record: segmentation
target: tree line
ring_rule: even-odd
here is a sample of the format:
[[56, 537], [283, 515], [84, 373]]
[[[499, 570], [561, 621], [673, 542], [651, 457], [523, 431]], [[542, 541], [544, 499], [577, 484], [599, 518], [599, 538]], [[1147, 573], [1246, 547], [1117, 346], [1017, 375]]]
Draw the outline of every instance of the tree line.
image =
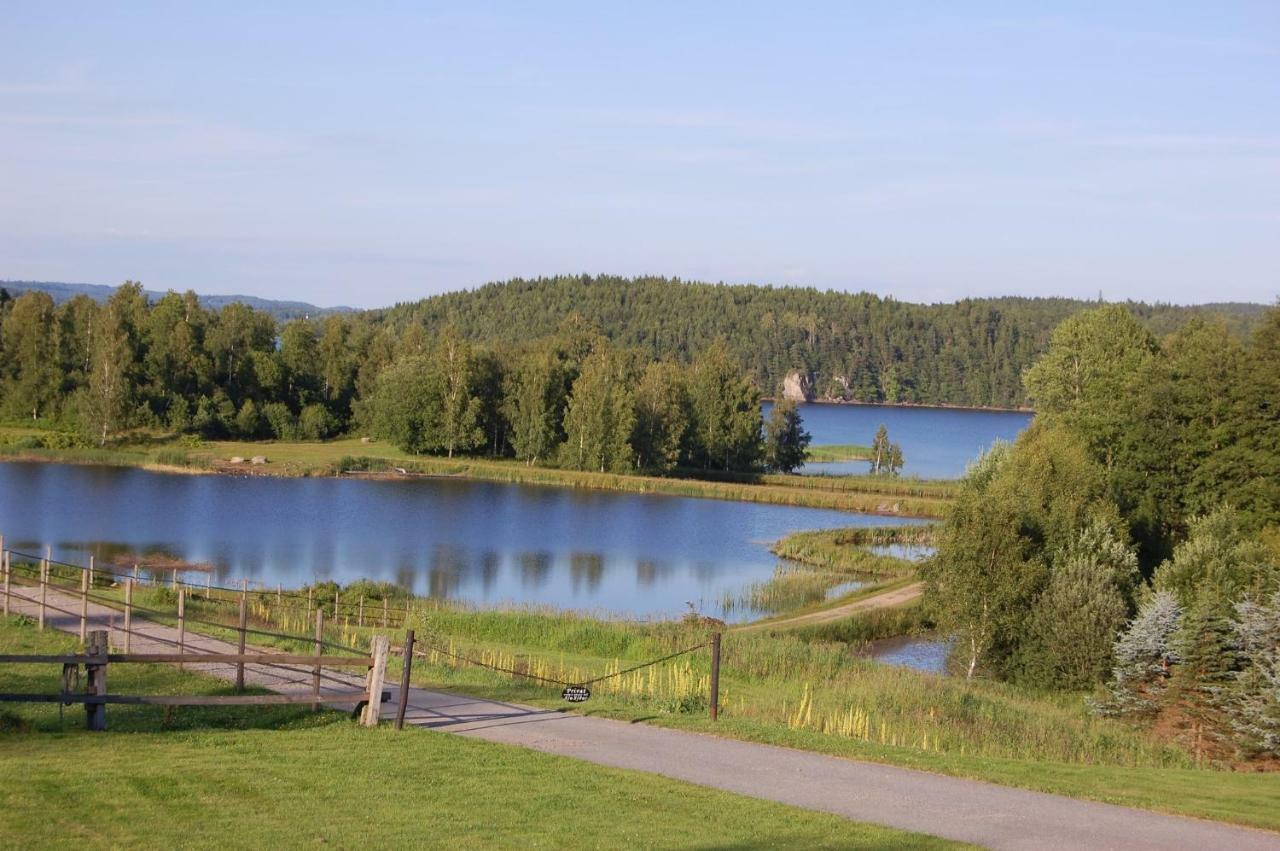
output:
[[[767, 395], [774, 394], [788, 373], [796, 370], [811, 377], [817, 397], [838, 400], [1007, 407], [1027, 404], [1022, 374], [1047, 347], [1052, 330], [1069, 316], [1096, 305], [1076, 300], [1029, 298], [966, 299], [950, 304], [918, 305], [870, 294], [821, 291], [811, 288], [708, 284], [666, 278], [577, 275], [502, 282], [375, 311], [379, 321], [400, 329], [420, 325], [434, 333], [450, 325], [475, 344], [496, 345], [515, 336], [551, 335], [570, 313], [579, 315], [617, 345], [686, 364], [716, 340], [723, 340], [742, 371]], [[1258, 305], [1173, 306], [1127, 303], [1124, 308], [1155, 333], [1167, 334], [1195, 316], [1222, 316], [1233, 336], [1244, 338], [1263, 312]]]
[[81, 295], [57, 306], [44, 292], [27, 291], [14, 300], [0, 290], [0, 415], [78, 429], [101, 444], [127, 428], [161, 428], [213, 438], [321, 439], [359, 427], [412, 453], [485, 454], [587, 470], [669, 472], [678, 466], [723, 471], [793, 470], [803, 462], [809, 439], [794, 403], [778, 403], [762, 431], [761, 394], [723, 341], [715, 341], [687, 364], [614, 344], [577, 315], [543, 338], [486, 347], [474, 345], [450, 325], [430, 333], [422, 323], [400, 327], [372, 314], [334, 314], [317, 321], [295, 319], [280, 326], [267, 314], [241, 304], [206, 310], [194, 294], [169, 293], [153, 303], [130, 281], [101, 304]]
[[1104, 714], [1163, 719], [1177, 737], [1209, 759], [1280, 754], [1280, 307], [1272, 308], [1246, 343], [1220, 322], [1194, 320], [1160, 341], [1125, 309], [1111, 305], [1072, 316], [1055, 330], [1048, 350], [1025, 374], [1026, 389], [1038, 412], [1032, 426], [1012, 445], [998, 445], [970, 469], [942, 531], [937, 556], [925, 567], [926, 601], [943, 627], [957, 637], [953, 660], [968, 676], [993, 676], [1044, 688], [1095, 690], [1094, 707]]

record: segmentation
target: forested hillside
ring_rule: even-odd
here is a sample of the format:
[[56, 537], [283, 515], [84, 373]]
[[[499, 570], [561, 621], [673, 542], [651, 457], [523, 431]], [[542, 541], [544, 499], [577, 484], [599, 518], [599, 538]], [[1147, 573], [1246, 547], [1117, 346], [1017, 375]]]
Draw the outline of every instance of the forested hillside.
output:
[[[198, 302], [206, 309], [217, 310], [234, 303], [242, 304], [270, 315], [275, 319], [283, 321], [296, 318], [319, 317], [334, 313], [353, 312], [351, 307], [320, 307], [306, 302], [271, 299], [248, 295], [224, 295], [198, 294]], [[31, 281], [0, 281], [0, 286], [11, 296], [15, 297], [27, 291], [32, 290], [48, 293], [56, 304], [62, 304], [82, 294], [100, 303], [105, 302], [115, 291], [115, 287], [97, 284]], [[144, 290], [143, 294], [152, 302], [159, 301], [165, 294], [154, 290]]]
[[[490, 284], [477, 289], [440, 295], [375, 313], [380, 320], [397, 327], [424, 323], [429, 332], [451, 324], [474, 343], [491, 344], [552, 334], [568, 314], [577, 313], [617, 344], [653, 355], [687, 361], [721, 335], [763, 392], [771, 395], [789, 370], [809, 372], [818, 398], [850, 400], [981, 406], [1017, 406], [1025, 403], [1021, 374], [1047, 346], [1051, 332], [1063, 319], [1092, 305], [1078, 300], [1013, 298], [963, 300], [953, 304], [919, 305], [873, 295], [800, 288], [688, 283], [677, 279], [568, 276]], [[1159, 336], [1173, 331], [1193, 315], [1221, 312], [1234, 333], [1243, 337], [1261, 316], [1263, 306], [1230, 304], [1184, 307], [1130, 303], [1127, 308]]]

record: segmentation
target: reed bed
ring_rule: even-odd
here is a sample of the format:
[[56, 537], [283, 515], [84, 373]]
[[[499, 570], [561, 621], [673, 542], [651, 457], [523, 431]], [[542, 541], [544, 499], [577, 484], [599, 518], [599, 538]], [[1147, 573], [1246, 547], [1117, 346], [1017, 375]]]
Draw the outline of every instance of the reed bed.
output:
[[896, 527], [858, 527], [793, 533], [773, 545], [772, 552], [782, 558], [831, 571], [866, 573], [888, 576], [906, 575], [914, 570], [914, 565], [907, 560], [872, 552], [868, 547], [892, 545], [929, 546], [933, 544], [937, 530], [932, 524]]

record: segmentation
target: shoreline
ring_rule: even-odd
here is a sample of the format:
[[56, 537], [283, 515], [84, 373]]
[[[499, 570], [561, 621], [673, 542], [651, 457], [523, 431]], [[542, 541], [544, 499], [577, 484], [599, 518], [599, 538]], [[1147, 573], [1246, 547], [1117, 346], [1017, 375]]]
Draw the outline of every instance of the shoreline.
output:
[[[924, 403], [902, 402], [893, 403], [858, 400], [846, 400], [826, 398], [804, 400], [801, 404], [814, 405], [842, 406], [881, 407], [886, 408], [929, 409], [976, 412], [1035, 414], [1035, 409], [1028, 407], [1007, 407], [962, 405], [946, 403]], [[772, 404], [778, 400], [774, 397], [763, 397], [761, 401], [766, 401]]]
[[[225, 458], [243, 454], [244, 444], [217, 443], [187, 451], [188, 465], [159, 462], [144, 450], [0, 450], [0, 462], [54, 463], [133, 468], [166, 475], [214, 475], [289, 478], [345, 478], [375, 481], [404, 481], [426, 479], [452, 479], [711, 499], [837, 511], [877, 516], [937, 520], [949, 500], [942, 496], [921, 496], [895, 491], [891, 480], [884, 491], [812, 487], [801, 480], [793, 483], [764, 478], [757, 482], [733, 482], [704, 479], [587, 472], [526, 465], [506, 460], [387, 455], [385, 444], [354, 444], [345, 448], [383, 450], [383, 455], [353, 456], [339, 443], [271, 443], [254, 445], [258, 455], [276, 449], [279, 457], [262, 464], [229, 464]], [[374, 462], [394, 469], [342, 469], [343, 461]]]

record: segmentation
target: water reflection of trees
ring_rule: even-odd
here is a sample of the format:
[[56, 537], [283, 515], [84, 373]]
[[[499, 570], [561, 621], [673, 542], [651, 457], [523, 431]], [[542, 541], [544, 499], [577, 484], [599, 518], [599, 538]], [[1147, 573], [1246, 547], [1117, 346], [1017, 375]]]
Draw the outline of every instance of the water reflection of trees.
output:
[[589, 592], [594, 592], [599, 586], [603, 577], [604, 569], [604, 560], [602, 554], [595, 552], [575, 552], [570, 555], [570, 573], [571, 587], [575, 594], [580, 592], [585, 588]]
[[551, 554], [544, 551], [537, 552], [523, 552], [518, 555], [517, 560], [520, 572], [522, 587], [538, 589], [546, 585], [551, 573]]

